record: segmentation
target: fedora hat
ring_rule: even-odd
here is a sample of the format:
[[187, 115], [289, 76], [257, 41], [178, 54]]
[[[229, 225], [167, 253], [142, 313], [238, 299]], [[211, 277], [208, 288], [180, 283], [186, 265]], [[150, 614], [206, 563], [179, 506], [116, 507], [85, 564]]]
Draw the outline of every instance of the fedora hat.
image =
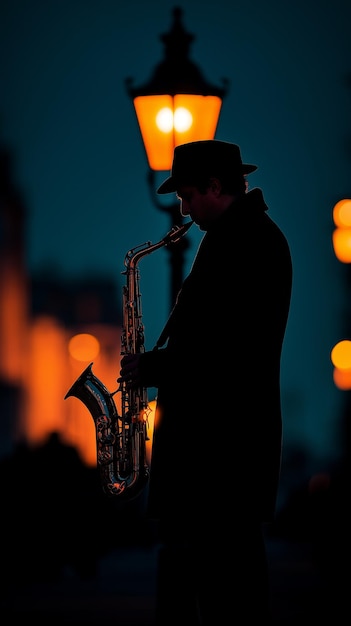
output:
[[223, 178], [237, 177], [239, 175], [246, 175], [253, 172], [257, 169], [256, 165], [242, 163], [240, 149], [238, 145], [228, 142], [216, 140], [204, 140], [202, 141], [192, 142], [180, 145], [175, 148], [172, 167], [171, 174], [157, 189], [157, 194], [163, 194], [174, 192], [182, 185], [195, 183], [199, 180], [206, 176], [217, 176]]

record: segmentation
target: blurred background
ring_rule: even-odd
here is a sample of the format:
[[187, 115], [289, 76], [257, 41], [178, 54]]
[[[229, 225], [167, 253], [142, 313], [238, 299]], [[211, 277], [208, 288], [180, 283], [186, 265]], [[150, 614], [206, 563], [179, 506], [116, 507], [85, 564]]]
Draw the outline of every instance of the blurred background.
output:
[[[116, 389], [121, 347], [124, 255], [140, 243], [160, 241], [177, 218], [174, 199], [156, 200], [154, 191], [171, 166], [151, 167], [132, 98], [152, 82], [155, 70], [173, 51], [181, 69], [184, 51], [179, 42], [186, 42], [186, 58], [200, 70], [207, 86], [222, 97], [214, 137], [239, 144], [244, 161], [257, 164], [259, 169], [249, 177], [250, 188], [261, 186], [272, 217], [289, 239], [294, 267], [293, 296], [282, 361], [282, 399], [284, 422], [284, 447], [277, 517], [284, 531], [307, 537], [316, 521], [315, 502], [323, 503], [321, 538], [325, 544], [325, 525], [344, 516], [344, 493], [349, 483], [351, 363], [346, 353], [341, 363], [332, 360], [333, 349], [337, 358], [351, 338], [350, 309], [350, 259], [336, 254], [334, 231], [343, 223], [334, 207], [350, 209], [351, 99], [350, 3], [343, 0], [287, 3], [272, 0], [241, 3], [188, 1], [183, 7], [167, 0], [132, 1], [122, 5], [114, 0], [2, 0], [0, 7], [0, 46], [2, 62], [0, 77], [0, 390], [0, 454], [4, 497], [24, 499], [29, 512], [50, 505], [52, 518], [58, 525], [58, 502], [66, 502], [77, 522], [73, 543], [79, 567], [88, 573], [93, 566], [84, 562], [85, 545], [77, 543], [80, 521], [99, 509], [99, 518], [124, 517], [113, 542], [120, 543], [124, 528], [133, 529], [133, 511], [122, 512], [104, 499], [98, 485], [94, 423], [86, 407], [75, 398], [63, 399], [73, 382], [92, 361], [95, 373], [111, 391]], [[194, 226], [179, 254], [163, 248], [143, 259], [140, 265], [143, 318], [146, 350], [153, 347], [169, 314], [176, 280], [187, 273], [202, 235]], [[230, 328], [232, 300], [228, 285], [228, 298], [219, 297], [220, 336], [210, 339], [221, 342]], [[96, 558], [110, 550], [110, 543], [102, 541]], [[215, 395], [209, 390], [209, 409], [215, 413]], [[345, 225], [346, 246], [350, 249], [347, 218]], [[253, 362], [250, 378], [260, 377]], [[179, 455], [182, 426], [180, 413]]]

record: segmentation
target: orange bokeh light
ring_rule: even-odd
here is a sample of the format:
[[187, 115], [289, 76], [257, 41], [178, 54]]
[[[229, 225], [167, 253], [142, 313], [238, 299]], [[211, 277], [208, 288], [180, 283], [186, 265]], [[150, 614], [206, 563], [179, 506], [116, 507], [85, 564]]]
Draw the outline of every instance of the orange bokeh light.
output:
[[339, 369], [344, 370], [351, 369], [351, 340], [342, 340], [335, 345], [331, 352], [331, 360], [334, 366]]
[[333, 232], [332, 236], [333, 246], [335, 254], [339, 261], [346, 263], [351, 263], [351, 228], [343, 228], [337, 227]]
[[351, 389], [351, 368], [347, 369], [344, 369], [334, 368], [333, 375], [333, 379], [334, 383], [339, 389], [343, 390], [347, 390]]
[[90, 361], [96, 358], [100, 351], [100, 344], [96, 337], [90, 334], [86, 333], [82, 333], [76, 335], [71, 338], [68, 345], [68, 349], [71, 356], [75, 359], [79, 361]]
[[337, 227], [346, 228], [351, 228], [351, 199], [343, 199], [336, 203], [333, 209], [333, 218], [334, 222]]

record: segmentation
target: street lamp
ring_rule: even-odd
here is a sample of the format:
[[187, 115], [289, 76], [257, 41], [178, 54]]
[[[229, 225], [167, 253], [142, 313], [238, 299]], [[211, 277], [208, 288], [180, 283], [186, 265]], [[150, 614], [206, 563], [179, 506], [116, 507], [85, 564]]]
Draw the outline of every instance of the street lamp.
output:
[[[182, 10], [177, 6], [173, 11], [173, 23], [169, 32], [159, 37], [164, 44], [164, 58], [156, 67], [149, 82], [137, 88], [132, 87], [132, 78], [126, 79], [126, 86], [134, 106], [148, 162], [149, 168], [147, 180], [153, 203], [159, 209], [170, 214], [171, 226], [184, 223], [179, 211], [179, 203], [162, 205], [155, 191], [155, 172], [171, 170], [174, 148], [179, 144], [214, 138], [222, 104], [229, 82], [224, 78], [222, 87], [216, 87], [206, 82], [200, 70], [188, 57], [190, 44], [195, 37], [184, 30], [182, 22]], [[187, 246], [186, 238], [181, 238], [178, 242], [167, 247], [170, 254], [171, 274], [171, 308], [182, 282], [183, 274], [184, 251]]]

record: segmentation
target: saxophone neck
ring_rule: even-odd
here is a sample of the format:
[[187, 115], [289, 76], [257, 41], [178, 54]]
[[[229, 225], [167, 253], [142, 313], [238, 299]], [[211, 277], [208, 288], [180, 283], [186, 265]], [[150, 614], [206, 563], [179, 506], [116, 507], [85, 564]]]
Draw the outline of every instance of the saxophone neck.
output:
[[180, 226], [175, 225], [165, 236], [165, 237], [158, 242], [153, 244], [149, 241], [134, 248], [128, 251], [125, 257], [124, 266], [130, 269], [135, 268], [140, 259], [162, 247], [178, 242], [188, 231], [194, 222], [192, 220]]

